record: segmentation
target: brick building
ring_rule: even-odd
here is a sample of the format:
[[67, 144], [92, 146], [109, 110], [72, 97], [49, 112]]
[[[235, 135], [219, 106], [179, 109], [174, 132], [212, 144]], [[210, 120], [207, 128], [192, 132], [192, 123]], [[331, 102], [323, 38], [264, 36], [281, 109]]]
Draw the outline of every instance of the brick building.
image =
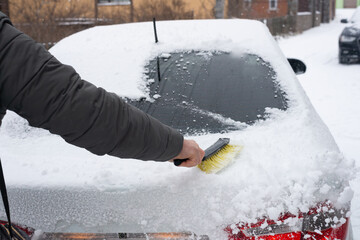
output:
[[236, 18], [257, 19], [262, 21], [267, 24], [270, 30], [273, 34], [282, 34], [287, 33], [294, 30], [289, 24], [291, 19], [288, 19], [289, 11], [289, 0], [228, 0], [227, 10], [227, 14], [228, 18]]
[[360, 1], [358, 0], [343, 0], [342, 3], [344, 8], [355, 8], [360, 5]]
[[274, 34], [279, 34], [291, 32], [301, 32], [312, 27], [318, 26], [321, 22], [326, 23], [333, 19], [335, 15], [335, 0], [258, 0], [228, 0], [228, 17], [256, 19], [260, 20], [266, 23], [270, 30]]
[[287, 15], [288, 11], [288, 1], [286, 0], [269, 1], [259, 0], [229, 0], [228, 7], [228, 18], [236, 17], [241, 18], [264, 19], [278, 17], [283, 17]]

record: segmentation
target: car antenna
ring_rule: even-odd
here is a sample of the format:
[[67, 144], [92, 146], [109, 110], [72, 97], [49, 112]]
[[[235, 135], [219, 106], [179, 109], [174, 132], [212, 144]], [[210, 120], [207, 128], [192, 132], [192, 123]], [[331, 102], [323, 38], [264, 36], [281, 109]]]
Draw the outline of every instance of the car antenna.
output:
[[155, 43], [158, 43], [158, 39], [156, 25], [156, 20], [154, 16], [153, 20], [153, 24], [155, 39]]
[[158, 56], [157, 59], [157, 72], [159, 83], [161, 81], [160, 66], [160, 60]]
[[[158, 39], [156, 25], [156, 19], [154, 16], [153, 21], [154, 34], [155, 38], [155, 43], [158, 43]], [[158, 56], [157, 59], [157, 73], [159, 82], [161, 81], [160, 66], [160, 60]]]

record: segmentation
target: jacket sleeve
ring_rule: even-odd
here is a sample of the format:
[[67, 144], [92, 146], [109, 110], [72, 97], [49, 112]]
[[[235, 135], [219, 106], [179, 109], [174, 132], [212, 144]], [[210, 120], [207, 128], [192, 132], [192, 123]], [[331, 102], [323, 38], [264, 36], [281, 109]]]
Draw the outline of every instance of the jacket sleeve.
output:
[[95, 154], [100, 155], [108, 154], [114, 156], [147, 160], [166, 161], [176, 156], [182, 150], [183, 137], [176, 131], [125, 102], [118, 96], [81, 79], [72, 67], [62, 64], [41, 45], [34, 42], [31, 38], [14, 28], [6, 17], [2, 16], [0, 11], [0, 109], [6, 109], [11, 110], [28, 120], [31, 126], [47, 129], [52, 133], [59, 135], [69, 143], [86, 149]]

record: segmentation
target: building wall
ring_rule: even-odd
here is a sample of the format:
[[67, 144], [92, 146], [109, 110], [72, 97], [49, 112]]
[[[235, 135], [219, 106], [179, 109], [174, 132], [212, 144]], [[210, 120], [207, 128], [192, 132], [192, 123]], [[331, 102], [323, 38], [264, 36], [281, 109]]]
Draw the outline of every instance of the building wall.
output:
[[335, 12], [336, 4], [335, 0], [330, 0], [326, 1], [323, 1], [321, 7], [321, 22], [324, 23], [328, 23], [335, 18]]
[[304, 12], [300, 14], [298, 14], [297, 19], [296, 29], [298, 32], [302, 32], [312, 27], [312, 17], [310, 12]]
[[344, 0], [344, 8], [356, 8], [357, 6], [357, 0]]
[[300, 0], [298, 6], [298, 11], [301, 12], [310, 12], [311, 0]]
[[288, 0], [278, 0], [277, 7], [276, 9], [270, 9], [269, 1], [265, 0], [254, 0], [247, 2], [244, 0], [229, 0], [228, 8], [229, 17], [245, 18], [250, 19], [261, 19], [274, 18], [283, 17], [288, 14]]
[[269, 30], [272, 34], [273, 35], [282, 35], [290, 33], [288, 32], [293, 32], [293, 28], [294, 29], [291, 24], [291, 19], [287, 16], [283, 17], [277, 17], [264, 20], [263, 20], [269, 29]]
[[[304, 13], [300, 13], [297, 15], [296, 26], [296, 31], [298, 32], [302, 32], [313, 27], [313, 18], [311, 13], [309, 12], [302, 12]], [[315, 26], [319, 26], [321, 22], [321, 15], [318, 11], [316, 14], [315, 21]]]
[[336, 1], [334, 0], [300, 0], [298, 4], [298, 12], [312, 12], [314, 6], [316, 11], [321, 11], [322, 6], [330, 1]]
[[[297, 6], [298, 0], [278, 0], [276, 9], [270, 9], [270, 2], [267, 0], [253, 0], [249, 1], [243, 0], [229, 0], [226, 8], [228, 18], [235, 18], [256, 19], [260, 20], [266, 24], [272, 34], [276, 35], [279, 34], [285, 34], [294, 31], [294, 26], [296, 19]], [[296, 5], [296, 9], [293, 8], [294, 3]]]
[[282, 0], [278, 0], [277, 7], [275, 10], [269, 9], [269, 3], [268, 1], [258, 0], [253, 0], [253, 5], [252, 10], [253, 14], [251, 14], [257, 18], [268, 18], [283, 17], [287, 15], [288, 11], [288, 5], [287, 1]]
[[[347, 0], [336, 0], [336, 8], [343, 8], [345, 7], [345, 3], [346, 2], [343, 2]], [[355, 2], [356, 6], [360, 6], [360, 0], [355, 0]], [[350, 1], [350, 7], [353, 7], [354, 3], [351, 3]], [[348, 6], [347, 4], [346, 8]]]

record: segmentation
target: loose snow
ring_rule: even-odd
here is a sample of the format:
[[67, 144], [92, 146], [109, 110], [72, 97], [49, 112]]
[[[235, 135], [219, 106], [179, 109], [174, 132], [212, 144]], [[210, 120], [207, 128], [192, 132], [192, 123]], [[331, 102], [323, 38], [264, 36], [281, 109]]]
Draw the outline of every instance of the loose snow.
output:
[[[144, 231], [148, 232], [165, 231], [190, 231], [200, 234], [208, 234], [215, 239], [223, 239], [222, 230], [225, 226], [242, 221], [255, 222], [257, 217], [268, 216], [275, 220], [284, 210], [296, 214], [300, 211], [306, 211], [317, 203], [328, 200], [340, 207], [346, 206], [353, 193], [346, 183], [354, 177], [354, 162], [340, 153], [329, 131], [312, 107], [291, 70], [284, 65], [285, 57], [278, 53], [280, 49], [267, 30], [260, 22], [244, 20], [220, 21], [178, 21], [174, 24], [167, 22], [158, 22], [159, 44], [153, 43], [152, 23], [119, 25], [93, 28], [73, 35], [59, 42], [51, 51], [63, 63], [72, 65], [85, 79], [112, 92], [132, 98], [148, 97], [144, 68], [149, 60], [160, 55], [168, 59], [174, 50], [231, 51], [240, 54], [251, 52], [270, 62], [277, 73], [280, 86], [288, 93], [289, 107], [287, 111], [268, 109], [269, 118], [239, 131], [226, 134], [211, 134], [200, 136], [188, 136], [198, 141], [204, 149], [220, 137], [231, 137], [231, 144], [242, 145], [244, 149], [228, 168], [218, 174], [207, 175], [196, 168], [188, 169], [178, 168], [169, 163], [142, 162], [129, 159], [118, 159], [108, 156], [98, 157], [64, 142], [60, 137], [51, 135], [46, 131], [32, 128], [14, 113], [8, 112], [4, 120], [0, 137], [1, 155], [13, 213], [13, 220], [47, 231]], [[295, 57], [300, 50], [292, 46], [291, 40], [309, 48], [299, 56], [306, 60], [316, 53], [327, 50], [328, 42], [319, 49], [312, 45], [311, 30], [302, 35], [281, 40], [280, 44], [288, 57]], [[309, 73], [304, 75], [312, 80], [304, 81], [304, 85], [320, 80], [319, 88], [326, 89], [326, 80], [337, 81], [341, 84], [356, 84], [334, 70], [330, 73], [328, 68], [314, 69], [308, 61]], [[358, 68], [352, 68], [351, 76], [359, 76]], [[317, 29], [331, 28], [334, 24], [328, 24]], [[339, 76], [345, 83], [336, 80], [333, 76]], [[319, 102], [325, 103], [327, 99], [323, 96]], [[334, 61], [333, 57], [321, 61]]]
[[[279, 44], [281, 48], [287, 57], [292, 57], [301, 59], [306, 63], [308, 68], [307, 73], [298, 77], [307, 94], [310, 98], [312, 103], [321, 117], [325, 121], [341, 150], [348, 159], [352, 159], [356, 161], [357, 177], [350, 184], [355, 193], [351, 209], [352, 214], [351, 218], [354, 232], [354, 239], [360, 239], [360, 177], [358, 169], [360, 162], [360, 129], [359, 125], [360, 119], [360, 110], [359, 106], [360, 98], [360, 68], [359, 64], [345, 65], [338, 64], [338, 39], [345, 26], [349, 26], [352, 24], [341, 24], [339, 20], [345, 18], [350, 19], [356, 9], [336, 9], [336, 18], [329, 24], [323, 24], [319, 27], [307, 31], [302, 34], [296, 36], [280, 39]], [[356, 10], [359, 11], [360, 7]]]

